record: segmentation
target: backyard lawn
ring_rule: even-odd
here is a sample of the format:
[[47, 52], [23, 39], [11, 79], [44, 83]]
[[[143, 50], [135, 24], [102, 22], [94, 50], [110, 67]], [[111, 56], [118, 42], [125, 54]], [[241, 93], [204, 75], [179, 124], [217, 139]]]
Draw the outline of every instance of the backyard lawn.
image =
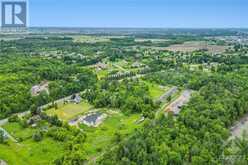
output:
[[102, 151], [110, 149], [113, 145], [114, 143], [115, 135], [117, 132], [122, 136], [120, 137], [125, 138], [130, 134], [137, 128], [141, 128], [142, 124], [137, 124], [136, 121], [137, 121], [141, 118], [141, 114], [133, 114], [129, 116], [126, 116], [120, 112], [110, 115], [99, 127], [95, 128], [91, 128], [83, 125], [81, 125], [82, 130], [83, 128], [87, 133], [87, 138], [84, 146], [87, 154], [89, 158], [95, 157], [95, 156], [99, 155]]
[[90, 110], [92, 107], [89, 103], [85, 102], [81, 102], [80, 104], [75, 104], [71, 103], [64, 105], [63, 105], [57, 109], [53, 108], [46, 111], [47, 114], [50, 115], [57, 115], [61, 120], [68, 121], [83, 113], [84, 113]]

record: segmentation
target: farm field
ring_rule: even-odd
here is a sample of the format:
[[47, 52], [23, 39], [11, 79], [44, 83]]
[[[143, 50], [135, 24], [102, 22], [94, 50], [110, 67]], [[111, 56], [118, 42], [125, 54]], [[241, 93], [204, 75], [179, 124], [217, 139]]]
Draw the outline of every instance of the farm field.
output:
[[110, 41], [108, 37], [103, 37], [105, 36], [101, 37], [96, 37], [84, 35], [79, 35], [77, 36], [72, 36], [74, 40], [74, 42], [86, 43], [90, 43], [103, 42], [108, 42]]
[[74, 118], [75, 117], [90, 110], [92, 107], [89, 103], [85, 102], [82, 102], [79, 104], [70, 103], [65, 105], [61, 105], [58, 109], [52, 108], [46, 111], [47, 114], [51, 116], [53, 115], [57, 115], [61, 120], [66, 121], [67, 121]]
[[189, 41], [191, 42], [186, 42], [182, 44], [180, 44], [172, 45], [164, 49], [167, 50], [177, 52], [177, 51], [184, 52], [193, 52], [193, 51], [205, 49], [208, 50], [209, 53], [224, 53], [225, 51], [228, 47], [229, 46], [222, 46], [209, 44], [208, 42], [202, 41]]

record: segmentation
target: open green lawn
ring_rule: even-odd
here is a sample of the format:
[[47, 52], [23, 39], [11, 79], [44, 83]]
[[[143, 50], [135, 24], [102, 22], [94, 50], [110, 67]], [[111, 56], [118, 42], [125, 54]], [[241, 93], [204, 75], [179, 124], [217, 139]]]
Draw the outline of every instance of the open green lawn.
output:
[[9, 140], [7, 144], [0, 144], [0, 159], [2, 159], [8, 162], [8, 164], [13, 165], [46, 165], [48, 164], [60, 156], [63, 152], [63, 144], [46, 137], [40, 142], [34, 142], [32, 138], [33, 133], [36, 131], [34, 128], [23, 128], [17, 123], [9, 123], [3, 126], [3, 128], [7, 130], [14, 138], [23, 140], [22, 142], [16, 143]]
[[47, 114], [50, 115], [56, 115], [62, 120], [67, 121], [72, 119], [79, 115], [88, 111], [92, 108], [92, 106], [86, 102], [82, 102], [79, 104], [75, 104], [71, 103], [64, 105], [63, 105], [57, 109], [53, 108], [46, 111]]
[[105, 120], [103, 124], [102, 124], [97, 128], [90, 128], [86, 126], [82, 125], [81, 126], [87, 133], [87, 137], [85, 145], [85, 149], [89, 159], [91, 159], [97, 156], [104, 151], [108, 150], [114, 146], [114, 142], [115, 134], [117, 132], [121, 134], [122, 138], [124, 138], [131, 133], [137, 128], [141, 127], [142, 124], [137, 124], [136, 121], [137, 121], [141, 118], [141, 114], [133, 114], [129, 116], [126, 116], [120, 112], [118, 113], [112, 114]]
[[148, 85], [150, 94], [153, 99], [156, 99], [163, 95], [170, 87], [165, 86], [161, 86], [157, 84], [145, 81], [146, 85]]
[[14, 138], [18, 139], [22, 139], [24, 140], [32, 137], [32, 136], [35, 131], [35, 129], [29, 128], [23, 129], [23, 127], [18, 123], [9, 123], [3, 126], [3, 128], [8, 131], [8, 133], [12, 135]]
[[25, 141], [19, 144], [11, 142], [8, 142], [8, 144], [0, 144], [0, 158], [6, 161], [11, 165], [44, 165], [48, 164], [60, 156], [63, 152], [63, 144], [60, 143], [48, 138], [44, 138], [41, 142], [35, 142], [31, 139]]
[[[3, 128], [7, 130], [12, 136], [18, 139], [23, 139], [23, 141], [19, 143], [16, 143], [9, 141], [8, 144], [0, 144], [0, 158], [6, 161], [11, 165], [45, 165], [49, 164], [58, 157], [62, 156], [64, 151], [64, 147], [63, 143], [56, 141], [50, 138], [46, 137], [40, 142], [34, 142], [32, 138], [33, 133], [37, 130], [34, 128], [27, 128], [23, 129], [18, 123], [7, 123]], [[82, 125], [81, 126], [85, 131], [87, 136], [85, 144], [84, 143], [85, 152], [90, 160], [94, 159], [102, 153], [111, 148], [115, 145], [115, 133], [118, 132], [121, 134], [122, 139], [126, 138], [130, 134], [137, 128], [141, 127], [143, 125], [135, 123], [141, 118], [141, 114], [133, 114], [128, 116], [118, 111], [110, 111], [105, 109], [104, 111], [108, 114], [108, 118], [97, 128], [92, 128]]]
[[[46, 137], [40, 142], [35, 142], [32, 140], [32, 136], [37, 129], [38, 128], [27, 128], [23, 129], [19, 123], [8, 123], [2, 127], [7, 130], [12, 136], [18, 140], [22, 139], [23, 141], [19, 143], [15, 143], [10, 141], [9, 140], [8, 145], [0, 145], [0, 158], [7, 161], [10, 165], [30, 165], [28, 164], [36, 165], [40, 165], [47, 164], [62, 155], [64, 151], [63, 143], [54, 140]], [[109, 115], [105, 120], [99, 127], [95, 128], [88, 127], [85, 125], [79, 125], [85, 132], [87, 137], [84, 146], [86, 155], [90, 161], [96, 158], [107, 150], [115, 146], [116, 142], [116, 133], [119, 133], [121, 136], [121, 140], [127, 137], [137, 128], [139, 128], [143, 125], [135, 123], [141, 118], [141, 114], [137, 114], [125, 115], [118, 110], [100, 109], [98, 110]], [[91, 105], [85, 102], [78, 104], [73, 104], [61, 105], [56, 111], [54, 108], [47, 111], [47, 114], [52, 115], [58, 115], [59, 118], [67, 121], [78, 115], [88, 112], [92, 107]]]

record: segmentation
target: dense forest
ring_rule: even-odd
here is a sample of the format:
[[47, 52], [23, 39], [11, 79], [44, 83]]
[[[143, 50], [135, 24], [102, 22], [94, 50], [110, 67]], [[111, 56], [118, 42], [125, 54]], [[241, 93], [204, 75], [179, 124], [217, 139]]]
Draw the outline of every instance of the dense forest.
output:
[[168, 76], [170, 73], [156, 74], [149, 77], [152, 81], [158, 81], [164, 83], [171, 83], [177, 85], [189, 84], [186, 86], [198, 91], [193, 97], [188, 105], [183, 108], [182, 112], [176, 119], [171, 116], [161, 116], [159, 120], [152, 120], [148, 121], [143, 129], [137, 130], [132, 137], [121, 143], [117, 147], [105, 154], [103, 158], [99, 162], [99, 164], [169, 164], [178, 165], [186, 163], [193, 164], [223, 164], [226, 157], [231, 156], [225, 151], [229, 149], [224, 145], [229, 136], [228, 128], [237, 120], [247, 113], [248, 108], [247, 99], [248, 101], [247, 88], [248, 90], [247, 78], [248, 68], [247, 67], [231, 72], [217, 72], [210, 75], [200, 76], [195, 76], [198, 74], [192, 74], [189, 76], [179, 72], [178, 75]]
[[[51, 101], [82, 91], [92, 85], [93, 87], [96, 82], [96, 76], [92, 71], [87, 69], [83, 69], [77, 65], [67, 65], [61, 61], [55, 60], [50, 60], [33, 57], [14, 55], [10, 55], [6, 56], [0, 56], [0, 87], [1, 91], [0, 96], [0, 119], [9, 116], [10, 114], [29, 110], [32, 105], [38, 106], [43, 105]], [[36, 97], [32, 97], [30, 92], [32, 86], [39, 83], [45, 80], [50, 82], [50, 93], [49, 97], [45, 92]]]
[[104, 81], [100, 84], [98, 88], [94, 89], [88, 89], [84, 95], [85, 98], [96, 107], [101, 108], [101, 107], [116, 108], [121, 110], [125, 113], [127, 114], [132, 113], [142, 113], [145, 117], [149, 117], [153, 118], [154, 112], [154, 111], [157, 107], [150, 96], [148, 88], [145, 84], [138, 81], [131, 81], [125, 80], [122, 82], [114, 81], [110, 82], [108, 81]]

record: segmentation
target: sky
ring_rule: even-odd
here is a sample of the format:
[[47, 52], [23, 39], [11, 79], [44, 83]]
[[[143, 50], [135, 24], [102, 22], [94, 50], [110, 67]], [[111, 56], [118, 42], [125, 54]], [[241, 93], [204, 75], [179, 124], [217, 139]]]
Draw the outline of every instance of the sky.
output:
[[248, 0], [29, 0], [29, 26], [56, 27], [135, 27], [139, 28], [143, 27], [152, 28], [248, 28]]

